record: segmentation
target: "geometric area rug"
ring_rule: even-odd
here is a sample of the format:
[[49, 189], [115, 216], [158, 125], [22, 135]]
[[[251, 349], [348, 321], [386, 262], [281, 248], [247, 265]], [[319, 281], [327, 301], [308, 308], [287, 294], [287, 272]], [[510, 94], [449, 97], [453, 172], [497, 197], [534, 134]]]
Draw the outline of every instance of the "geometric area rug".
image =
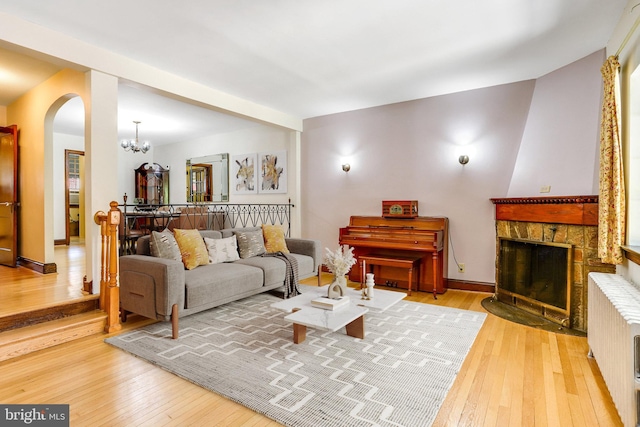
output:
[[402, 300], [382, 313], [371, 309], [365, 316], [365, 339], [346, 336], [344, 329], [330, 332], [307, 328], [307, 339], [301, 344], [292, 343], [292, 324], [284, 320], [284, 313], [269, 306], [279, 298], [269, 294], [260, 294], [180, 319], [180, 339], [171, 340], [170, 322], [160, 322], [106, 339], [109, 343], [198, 385], [233, 400], [286, 426], [431, 426], [486, 316], [481, 313]]

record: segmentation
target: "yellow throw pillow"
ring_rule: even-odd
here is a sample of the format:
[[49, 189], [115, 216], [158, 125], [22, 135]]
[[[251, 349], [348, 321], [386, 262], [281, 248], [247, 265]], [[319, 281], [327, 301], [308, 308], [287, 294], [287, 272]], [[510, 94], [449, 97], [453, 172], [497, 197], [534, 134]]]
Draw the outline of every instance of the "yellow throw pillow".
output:
[[279, 252], [288, 253], [290, 252], [287, 247], [285, 239], [284, 230], [280, 226], [274, 225], [269, 225], [263, 224], [262, 227], [263, 235], [265, 243], [265, 248], [267, 253], [272, 253]]
[[201, 265], [205, 265], [209, 263], [208, 252], [203, 238], [197, 229], [174, 229], [174, 235], [181, 253], [183, 263], [186, 269], [191, 270]]

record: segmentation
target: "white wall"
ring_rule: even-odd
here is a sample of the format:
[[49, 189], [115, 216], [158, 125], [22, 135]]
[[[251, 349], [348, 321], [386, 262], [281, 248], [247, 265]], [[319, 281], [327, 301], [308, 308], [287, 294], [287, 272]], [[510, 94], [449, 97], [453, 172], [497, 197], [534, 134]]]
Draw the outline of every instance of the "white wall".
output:
[[[297, 177], [298, 169], [296, 162], [295, 131], [251, 122], [246, 129], [233, 132], [203, 137], [195, 140], [154, 147], [153, 152], [153, 161], [165, 167], [170, 167], [170, 199], [172, 204], [186, 204], [186, 159], [222, 153], [227, 153], [231, 156], [238, 154], [258, 153], [264, 151], [287, 150], [288, 172], [287, 193], [279, 194], [267, 194], [237, 195], [230, 191], [229, 203], [288, 203], [290, 198], [295, 207], [294, 209], [299, 209], [297, 195], [299, 190]], [[292, 217], [292, 236], [299, 235], [299, 218], [294, 210]], [[234, 169], [230, 165], [229, 169], [230, 175]], [[230, 177], [231, 184], [234, 177]]]
[[[449, 218], [451, 238], [448, 277], [462, 280], [495, 283], [495, 213], [490, 197], [504, 197], [507, 193], [534, 89], [534, 81], [516, 83], [304, 120], [302, 142], [303, 236], [320, 239], [324, 247], [335, 248], [338, 244], [339, 228], [347, 226], [351, 215], [381, 215], [381, 200], [418, 200], [420, 216], [444, 216]], [[466, 265], [466, 273], [458, 273], [453, 256]], [[471, 160], [463, 167], [458, 161], [459, 154], [468, 154]], [[345, 160], [353, 166], [347, 174], [340, 169]]]
[[[600, 109], [602, 96], [602, 80], [600, 69], [605, 59], [605, 51], [601, 50], [536, 80], [536, 84], [530, 111], [508, 193], [509, 197], [594, 195], [598, 194], [599, 160]], [[551, 186], [550, 193], [541, 193], [541, 186]]]
[[53, 200], [53, 228], [54, 240], [62, 240], [66, 239], [66, 224], [67, 216], [65, 199], [66, 195], [65, 162], [65, 150], [71, 150], [84, 151], [84, 138], [82, 137], [59, 133], [54, 133], [53, 136]]
[[[256, 124], [250, 128], [234, 132], [208, 136], [193, 140], [155, 147], [153, 153], [153, 161], [161, 165], [170, 167], [170, 199], [172, 203], [186, 203], [186, 160], [191, 158], [222, 153], [236, 154], [253, 153], [271, 150], [288, 150], [291, 131], [285, 129], [265, 126]], [[282, 194], [235, 195], [231, 193], [229, 203], [285, 203], [293, 192], [291, 186], [287, 185], [290, 193]], [[293, 167], [293, 163], [288, 155], [289, 165]], [[289, 176], [290, 182], [292, 177], [290, 172]]]

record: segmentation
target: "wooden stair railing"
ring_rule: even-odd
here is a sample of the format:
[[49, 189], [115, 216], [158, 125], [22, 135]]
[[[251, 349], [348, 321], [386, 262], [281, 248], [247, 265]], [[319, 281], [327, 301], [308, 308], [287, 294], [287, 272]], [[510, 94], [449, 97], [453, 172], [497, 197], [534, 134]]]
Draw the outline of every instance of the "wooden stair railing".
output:
[[100, 289], [100, 308], [107, 313], [107, 320], [105, 326], [105, 332], [109, 333], [117, 331], [121, 329], [119, 310], [118, 263], [118, 227], [121, 217], [121, 212], [118, 207], [118, 203], [112, 200], [109, 212], [98, 211], [94, 216], [95, 223], [100, 226], [101, 238], [101, 266]]

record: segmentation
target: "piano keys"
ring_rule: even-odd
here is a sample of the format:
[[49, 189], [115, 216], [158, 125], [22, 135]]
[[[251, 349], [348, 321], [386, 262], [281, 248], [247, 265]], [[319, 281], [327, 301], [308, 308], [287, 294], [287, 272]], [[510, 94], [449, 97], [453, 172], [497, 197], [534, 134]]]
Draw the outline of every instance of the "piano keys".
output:
[[[348, 245], [354, 248], [354, 253], [360, 266], [360, 256], [377, 256], [389, 258], [400, 257], [420, 256], [421, 260], [418, 270], [418, 281], [416, 290], [425, 291], [443, 294], [446, 290], [447, 259], [448, 249], [448, 219], [444, 217], [428, 217], [396, 218], [365, 216], [351, 216], [349, 226], [340, 229], [339, 243]], [[408, 288], [407, 274], [405, 270], [391, 267], [373, 265], [376, 284], [397, 283], [398, 287]], [[358, 282], [362, 282], [360, 268], [354, 268], [350, 271], [349, 279]]]

